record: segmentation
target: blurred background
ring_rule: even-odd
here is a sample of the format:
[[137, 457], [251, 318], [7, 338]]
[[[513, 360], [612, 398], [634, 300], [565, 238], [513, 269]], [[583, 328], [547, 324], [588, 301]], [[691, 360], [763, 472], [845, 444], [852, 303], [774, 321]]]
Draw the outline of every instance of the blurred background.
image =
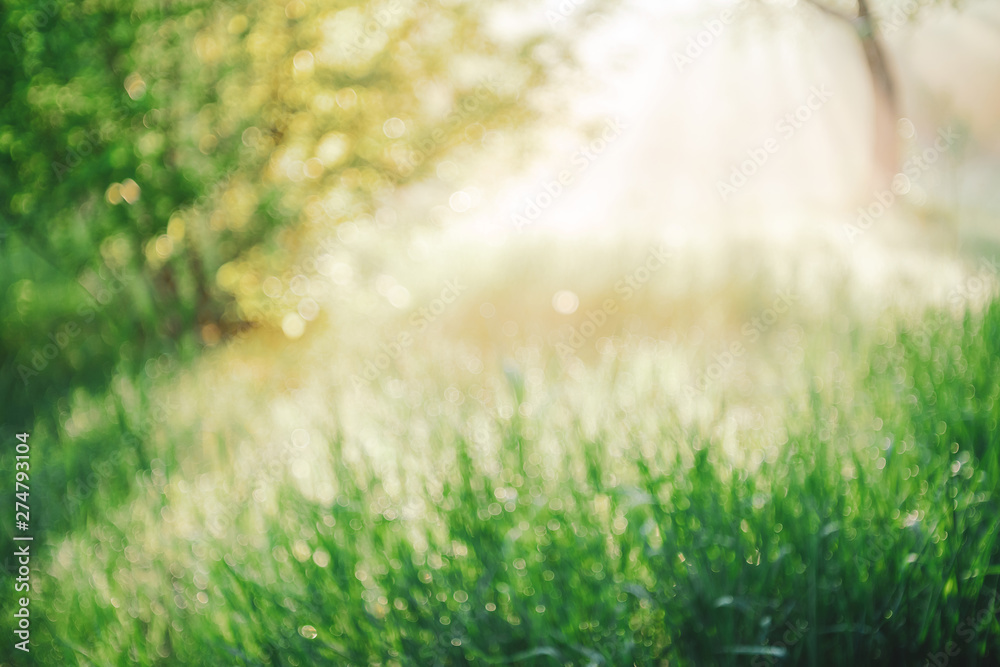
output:
[[[720, 248], [745, 235], [768, 237], [768, 243], [832, 243], [848, 258], [877, 251], [889, 257], [930, 250], [929, 262], [992, 251], [995, 245], [998, 62], [995, 9], [988, 3], [887, 2], [872, 8], [883, 15], [875, 34], [892, 97], [875, 84], [862, 27], [849, 3], [575, 3], [430, 6], [400, 3], [381, 5], [196, 6], [10, 6], [5, 16], [4, 205], [5, 392], [27, 419], [77, 384], [97, 389], [120, 367], [131, 374], [160, 353], [187, 356], [254, 326], [304, 328], [293, 277], [332, 277], [334, 294], [374, 287], [385, 261], [406, 265], [414, 247], [438, 248], [453, 241], [476, 253], [550, 238], [659, 238]], [[46, 336], [66, 326], [81, 332], [52, 359], [41, 353]]]
[[[984, 0], [747, 0], [353, 1], [146, 2], [8, 2], [0, 10], [0, 211], [0, 386], [4, 395], [2, 438], [32, 432], [32, 498], [39, 538], [39, 664], [376, 664], [494, 664], [727, 664], [919, 659], [954, 638], [1000, 573], [986, 508], [915, 538], [909, 531], [938, 479], [979, 480], [951, 495], [995, 503], [995, 443], [992, 312], [1000, 244], [1000, 6]], [[843, 534], [888, 531], [922, 572], [881, 565], [889, 546], [831, 546], [826, 560], [866, 558], [854, 597], [817, 611], [851, 584], [790, 528], [774, 547], [774, 571], [758, 580], [736, 569], [771, 549], [757, 542], [743, 557], [702, 564], [718, 581], [664, 584], [678, 573], [628, 561], [626, 545], [596, 548], [588, 596], [566, 607], [616, 605], [614, 631], [582, 613], [551, 625], [533, 601], [494, 628], [473, 610], [519, 603], [494, 599], [487, 572], [526, 570], [516, 548], [476, 532], [496, 516], [517, 530], [578, 522], [659, 559], [671, 529], [678, 553], [707, 547], [655, 514], [636, 522], [617, 496], [680, 492], [746, 499], [712, 510], [717, 530], [774, 536], [801, 518], [801, 538], [816, 534], [825, 492], [874, 513]], [[481, 565], [447, 572], [429, 630], [406, 614], [434, 603], [385, 592], [427, 584], [421, 565], [478, 551]], [[770, 467], [783, 460], [816, 472], [830, 487], [802, 478], [805, 506], [771, 513]], [[937, 548], [949, 531], [968, 534], [984, 560], [964, 563]], [[983, 623], [961, 661], [985, 659], [1000, 631]], [[921, 585], [938, 596], [911, 619], [900, 612]], [[540, 560], [529, 598], [564, 572]], [[883, 439], [921, 459], [895, 471]], [[807, 629], [794, 649], [774, 642], [799, 619]], [[319, 622], [347, 603], [366, 619]], [[719, 472], [718, 487], [693, 481], [702, 463]], [[559, 505], [516, 501], [524, 497], [566, 497]], [[380, 559], [386, 572], [369, 575], [360, 563]], [[967, 433], [953, 438], [946, 404]], [[850, 635], [844, 654], [820, 650]], [[442, 646], [422, 654], [408, 641]]]

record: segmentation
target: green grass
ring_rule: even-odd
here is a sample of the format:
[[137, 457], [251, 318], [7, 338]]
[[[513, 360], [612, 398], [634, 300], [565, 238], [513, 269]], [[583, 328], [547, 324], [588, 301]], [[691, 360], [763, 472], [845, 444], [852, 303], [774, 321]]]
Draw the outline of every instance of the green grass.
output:
[[[812, 665], [995, 664], [1000, 651], [1000, 544], [1000, 446], [1000, 304], [961, 318], [936, 310], [916, 319], [890, 314], [843, 329], [817, 326], [801, 342], [803, 358], [786, 373], [787, 395], [737, 424], [727, 393], [720, 391], [708, 419], [693, 419], [683, 393], [672, 390], [655, 354], [622, 342], [619, 359], [575, 380], [554, 354], [536, 359], [545, 380], [522, 385], [518, 375], [489, 369], [461, 403], [438, 398], [453, 380], [435, 357], [425, 362], [442, 369], [402, 398], [379, 392], [357, 402], [397, 449], [393, 457], [377, 456], [358, 444], [372, 434], [338, 413], [308, 445], [280, 444], [288, 435], [274, 432], [237, 452], [212, 475], [200, 462], [214, 447], [195, 448], [197, 429], [170, 426], [166, 442], [148, 441], [117, 463], [137, 469], [125, 493], [111, 472], [73, 515], [51, 533], [34, 609], [37, 664], [56, 665]], [[311, 476], [293, 472], [299, 445], [308, 453]], [[223, 438], [230, 446], [252, 436], [233, 431]]]

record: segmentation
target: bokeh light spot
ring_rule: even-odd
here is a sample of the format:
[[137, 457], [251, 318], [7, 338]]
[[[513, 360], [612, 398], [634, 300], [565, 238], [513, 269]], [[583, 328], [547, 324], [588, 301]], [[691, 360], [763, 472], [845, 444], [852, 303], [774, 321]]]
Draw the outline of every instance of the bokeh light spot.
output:
[[568, 315], [576, 312], [579, 306], [579, 297], [573, 292], [569, 290], [561, 290], [554, 295], [552, 301], [553, 307], [558, 313]]
[[306, 323], [304, 319], [297, 313], [289, 313], [283, 318], [281, 327], [284, 334], [290, 339], [298, 339], [304, 334]]
[[401, 119], [393, 117], [387, 120], [383, 125], [383, 132], [388, 138], [395, 139], [401, 137], [406, 131], [405, 123]]

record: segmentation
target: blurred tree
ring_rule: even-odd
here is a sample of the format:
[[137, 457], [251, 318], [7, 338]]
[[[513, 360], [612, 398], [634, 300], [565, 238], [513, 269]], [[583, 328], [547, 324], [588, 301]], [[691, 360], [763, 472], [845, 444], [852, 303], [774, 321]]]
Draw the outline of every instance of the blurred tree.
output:
[[486, 7], [470, 2], [427, 3], [410, 0], [336, 0], [319, 6], [301, 1], [232, 3], [101, 0], [87, 2], [11, 0], [0, 7], [0, 171], [3, 259], [0, 269], [0, 389], [8, 398], [5, 422], [23, 424], [77, 387], [97, 391], [117, 371], [139, 373], [145, 360], [166, 351], [187, 354], [254, 318], [234, 305], [236, 295], [261, 292], [262, 277], [234, 260], [294, 243], [297, 226], [349, 220], [373, 208], [373, 200], [422, 175], [443, 154], [488, 127], [522, 122], [530, 113], [517, 96], [545, 80], [545, 69], [534, 54], [543, 37], [498, 41], [487, 29]]
[[899, 170], [900, 156], [897, 123], [900, 117], [898, 91], [892, 67], [880, 38], [881, 25], [878, 16], [885, 17], [889, 25], [898, 29], [902, 24], [913, 20], [930, 5], [956, 4], [957, 0], [886, 0], [877, 4], [877, 12], [873, 12], [872, 6], [868, 0], [858, 0], [848, 3], [839, 3], [832, 0], [808, 0], [809, 4], [825, 14], [851, 26], [860, 42], [872, 83], [874, 110], [874, 144], [873, 149], [875, 169], [874, 177], [877, 189], [886, 189]]

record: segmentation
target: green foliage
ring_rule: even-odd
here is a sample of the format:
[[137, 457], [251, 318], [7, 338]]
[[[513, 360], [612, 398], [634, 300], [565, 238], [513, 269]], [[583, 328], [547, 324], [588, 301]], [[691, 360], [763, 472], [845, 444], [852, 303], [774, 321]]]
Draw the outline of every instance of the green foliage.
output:
[[[0, 274], [2, 391], [14, 399], [5, 407], [20, 420], [47, 416], [51, 405], [78, 387], [98, 392], [117, 370], [130, 378], [149, 360], [167, 352], [187, 359], [202, 345], [263, 317], [235, 305], [238, 295], [252, 302], [260, 288], [260, 278], [252, 276], [219, 284], [218, 269], [259, 249], [271, 257], [288, 253], [301, 226], [329, 226], [373, 212], [379, 198], [427, 171], [439, 155], [481, 138], [485, 130], [521, 121], [529, 112], [514, 103], [519, 93], [541, 82], [545, 72], [530, 56], [530, 43], [499, 44], [484, 31], [481, 11], [466, 3], [436, 5], [393, 0], [386, 2], [289, 3], [121, 2], [12, 2], [0, 9], [0, 174], [3, 258]], [[45, 348], [68, 325], [72, 344]]]
[[[149, 552], [142, 507], [158, 517], [169, 463], [154, 463], [124, 512], [109, 512], [89, 536], [77, 533], [57, 573], [105, 571], [95, 591], [88, 574], [45, 584], [46, 624], [41, 652], [48, 664], [435, 665], [630, 665], [921, 664], [932, 655], [945, 654], [950, 665], [982, 664], [999, 651], [1000, 481], [998, 455], [1000, 307], [993, 303], [985, 314], [960, 320], [932, 311], [919, 321], [858, 330], [837, 347], [838, 363], [817, 342], [801, 372], [815, 380], [810, 398], [784, 418], [785, 437], [745, 465], [735, 465], [716, 437], [681, 427], [668, 410], [653, 427], [658, 439], [616, 420], [598, 422], [596, 437], [585, 435], [585, 415], [564, 398], [539, 415], [498, 418], [474, 404], [458, 415], [436, 417], [429, 473], [408, 468], [401, 483], [382, 474], [379, 461], [350, 454], [352, 434], [328, 433], [337, 492], [329, 502], [311, 501], [280, 475], [266, 502], [246, 489], [206, 517], [232, 517], [219, 534], [203, 533], [183, 548]], [[492, 436], [467, 439], [460, 424], [489, 419]], [[550, 426], [559, 410], [578, 426]], [[554, 451], [548, 429], [553, 427], [562, 442]]]

